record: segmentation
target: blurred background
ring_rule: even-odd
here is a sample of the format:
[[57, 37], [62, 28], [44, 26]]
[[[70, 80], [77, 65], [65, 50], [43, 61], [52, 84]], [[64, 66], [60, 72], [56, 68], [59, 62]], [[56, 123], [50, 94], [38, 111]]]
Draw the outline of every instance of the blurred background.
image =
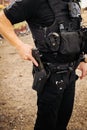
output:
[[[6, 40], [1, 37], [0, 42], [0, 130], [33, 130], [34, 124], [36, 118], [37, 106], [36, 97], [37, 99], [36, 92], [32, 90], [32, 83], [33, 79], [32, 74], [32, 63], [28, 61], [22, 60], [18, 54], [18, 53], [14, 47], [9, 44]], [[75, 102], [73, 111], [71, 119], [68, 126], [68, 130], [87, 130], [87, 75], [85, 78], [81, 80], [79, 79], [77, 80], [76, 85], [76, 89]], [[32, 46], [34, 46], [33, 40], [31, 35], [30, 30], [26, 22], [24, 21], [20, 23], [14, 25], [14, 29], [17, 34], [21, 40], [25, 43], [29, 44]], [[81, 4], [82, 14], [83, 24], [86, 25], [87, 25], [87, 0], [83, 0], [79, 3]], [[14, 2], [14, 0], [0, 0], [0, 10], [1, 10], [7, 6], [8, 6], [10, 2]], [[78, 74], [81, 74], [79, 73], [81, 72], [77, 71]]]

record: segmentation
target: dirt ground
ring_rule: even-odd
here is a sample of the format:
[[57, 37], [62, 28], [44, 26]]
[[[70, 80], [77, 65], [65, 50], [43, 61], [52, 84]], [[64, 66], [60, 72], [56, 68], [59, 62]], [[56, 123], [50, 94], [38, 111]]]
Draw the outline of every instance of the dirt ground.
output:
[[[36, 113], [37, 109], [36, 102], [36, 92], [32, 90], [32, 79], [33, 81], [32, 72], [32, 64], [31, 62], [22, 60], [15, 49], [15, 48], [10, 45], [9, 44], [9, 43], [4, 40], [2, 41], [0, 41], [0, 130], [33, 130], [34, 123], [36, 118]], [[70, 120], [68, 127], [68, 130], [87, 130], [87, 75], [85, 78], [81, 80], [79, 79], [77, 80], [76, 85], [76, 91], [74, 107], [71, 119]], [[28, 44], [34, 45], [33, 44], [31, 34], [30, 34], [20, 38], [22, 39], [22, 40]]]

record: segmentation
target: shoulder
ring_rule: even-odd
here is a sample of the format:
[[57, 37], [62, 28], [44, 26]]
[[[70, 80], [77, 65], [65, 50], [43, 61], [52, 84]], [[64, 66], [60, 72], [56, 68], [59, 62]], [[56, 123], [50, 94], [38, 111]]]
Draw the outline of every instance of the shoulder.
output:
[[26, 20], [27, 16], [28, 17], [30, 18], [33, 13], [34, 6], [35, 4], [35, 0], [16, 0], [12, 2], [11, 1], [10, 5], [7, 6], [4, 10], [4, 12], [7, 17], [13, 24], [19, 22]]

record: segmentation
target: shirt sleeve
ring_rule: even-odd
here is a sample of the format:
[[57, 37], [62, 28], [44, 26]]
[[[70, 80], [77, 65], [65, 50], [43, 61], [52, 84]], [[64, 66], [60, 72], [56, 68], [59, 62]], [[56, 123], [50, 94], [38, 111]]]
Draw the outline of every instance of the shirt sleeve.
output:
[[33, 13], [35, 2], [34, 4], [34, 0], [16, 0], [13, 2], [8, 6], [4, 9], [4, 12], [6, 16], [10, 21], [12, 24], [13, 24], [24, 21], [25, 20], [31, 18], [34, 12]]

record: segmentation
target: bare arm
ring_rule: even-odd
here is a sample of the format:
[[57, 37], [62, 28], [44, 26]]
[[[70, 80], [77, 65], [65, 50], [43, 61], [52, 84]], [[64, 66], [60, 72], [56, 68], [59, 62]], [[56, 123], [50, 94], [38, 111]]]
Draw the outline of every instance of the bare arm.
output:
[[37, 67], [38, 65], [36, 61], [32, 56], [32, 47], [27, 44], [24, 44], [19, 38], [14, 31], [13, 27], [10, 21], [8, 20], [3, 11], [1, 11], [0, 14], [0, 33], [5, 39], [9, 41], [9, 43], [15, 47], [18, 51], [22, 58], [26, 60], [31, 60]]

